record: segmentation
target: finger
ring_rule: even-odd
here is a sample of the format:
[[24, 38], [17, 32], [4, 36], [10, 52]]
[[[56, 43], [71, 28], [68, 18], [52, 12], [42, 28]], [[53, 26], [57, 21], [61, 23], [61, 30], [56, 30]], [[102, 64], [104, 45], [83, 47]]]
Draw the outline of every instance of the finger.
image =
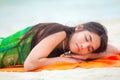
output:
[[87, 59], [87, 56], [79, 55], [71, 54], [70, 56], [73, 58], [85, 60]]
[[65, 55], [64, 57], [72, 58], [70, 57], [73, 57], [69, 54], [70, 55]]
[[85, 60], [81, 60], [79, 59], [76, 61], [81, 62], [85, 62]]

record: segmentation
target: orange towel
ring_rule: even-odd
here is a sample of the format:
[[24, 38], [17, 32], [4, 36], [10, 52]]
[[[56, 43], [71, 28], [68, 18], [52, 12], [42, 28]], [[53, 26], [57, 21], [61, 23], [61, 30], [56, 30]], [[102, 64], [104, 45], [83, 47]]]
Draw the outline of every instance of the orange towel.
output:
[[[81, 68], [97, 68], [112, 67], [119, 67], [120, 69], [120, 53], [118, 53], [118, 54], [103, 58], [102, 58], [95, 60], [87, 62], [79, 63], [70, 63], [64, 62], [52, 64], [38, 69], [33, 71], [49, 70], [64, 70], [68, 69]], [[10, 72], [25, 72], [25, 71], [22, 65], [17, 65], [15, 66], [6, 68], [2, 68], [1, 67], [0, 72], [5, 72], [3, 71]]]

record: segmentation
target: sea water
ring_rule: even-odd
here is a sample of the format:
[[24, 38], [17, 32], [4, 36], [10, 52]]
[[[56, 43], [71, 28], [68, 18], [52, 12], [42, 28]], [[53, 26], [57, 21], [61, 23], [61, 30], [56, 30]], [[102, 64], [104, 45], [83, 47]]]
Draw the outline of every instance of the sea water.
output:
[[12, 31], [21, 29], [27, 26], [34, 25], [38, 23], [45, 22], [56, 22], [66, 24], [73, 24], [86, 21], [102, 20], [109, 19], [113, 19], [120, 18], [120, 0], [0, 0], [0, 35], [7, 35], [7, 33], [12, 32]]

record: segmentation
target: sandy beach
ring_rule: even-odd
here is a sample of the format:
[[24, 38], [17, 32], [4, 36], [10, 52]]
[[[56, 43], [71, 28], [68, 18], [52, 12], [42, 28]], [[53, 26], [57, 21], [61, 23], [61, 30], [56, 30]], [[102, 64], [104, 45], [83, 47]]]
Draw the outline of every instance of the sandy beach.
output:
[[120, 80], [120, 68], [96, 68], [86, 69], [76, 68], [78, 69], [64, 70], [55, 70], [49, 71], [45, 70], [47, 71], [35, 72], [26, 72], [22, 73], [18, 72], [11, 72], [7, 73], [9, 72], [0, 73], [0, 80]]

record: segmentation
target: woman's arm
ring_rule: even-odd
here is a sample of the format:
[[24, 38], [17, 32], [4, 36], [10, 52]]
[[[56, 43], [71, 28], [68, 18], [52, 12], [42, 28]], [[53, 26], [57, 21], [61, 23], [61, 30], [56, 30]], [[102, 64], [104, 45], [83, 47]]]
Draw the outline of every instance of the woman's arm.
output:
[[120, 51], [119, 49], [112, 45], [108, 44], [106, 51], [96, 54], [92, 53], [93, 54], [89, 54], [88, 59], [95, 59], [108, 56], [119, 53]]
[[64, 41], [65, 36], [66, 38], [66, 34], [63, 30], [62, 32], [59, 32], [51, 35], [45, 38], [41, 41], [33, 48], [25, 61], [24, 66], [24, 68], [28, 71], [36, 69], [41, 67], [47, 65], [58, 62], [65, 62], [63, 61], [68, 62], [77, 62], [77, 60], [70, 58], [57, 57], [53, 58], [46, 58], [53, 50], [63, 39]]

